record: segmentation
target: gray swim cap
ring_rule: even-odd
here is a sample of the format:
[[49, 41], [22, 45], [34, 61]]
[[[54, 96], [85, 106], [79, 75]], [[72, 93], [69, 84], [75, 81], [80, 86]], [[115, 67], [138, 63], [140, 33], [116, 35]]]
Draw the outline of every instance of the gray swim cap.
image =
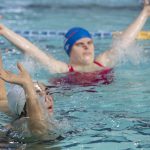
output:
[[8, 93], [7, 98], [8, 96], [8, 105], [11, 112], [15, 115], [19, 116], [23, 110], [26, 100], [24, 91], [22, 87], [18, 85], [14, 85], [10, 90]]

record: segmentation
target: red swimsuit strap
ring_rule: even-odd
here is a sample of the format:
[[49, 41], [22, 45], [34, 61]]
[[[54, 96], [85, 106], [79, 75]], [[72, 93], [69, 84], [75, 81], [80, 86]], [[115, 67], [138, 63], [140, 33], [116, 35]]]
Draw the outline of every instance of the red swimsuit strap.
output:
[[94, 63], [101, 67], [104, 67], [101, 63], [94, 60]]
[[74, 72], [74, 70], [72, 66], [70, 65], [68, 65], [69, 72]]
[[[70, 65], [68, 65], [69, 72], [74, 72], [74, 68]], [[100, 62], [94, 61], [94, 63], [101, 67], [104, 67]]]

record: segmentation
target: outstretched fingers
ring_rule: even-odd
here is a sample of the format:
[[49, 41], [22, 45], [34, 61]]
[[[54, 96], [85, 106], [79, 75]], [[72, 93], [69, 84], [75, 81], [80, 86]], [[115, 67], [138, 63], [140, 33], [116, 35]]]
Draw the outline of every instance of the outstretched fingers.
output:
[[17, 66], [19, 71], [19, 75], [23, 77], [21, 78], [30, 78], [30, 75], [29, 74], [21, 63], [17, 63]]
[[8, 75], [6, 71], [4, 70], [2, 69], [4, 68], [0, 68], [0, 78], [6, 81], [7, 81], [8, 77]]
[[[31, 76], [30, 75], [27, 70], [26, 70], [22, 64], [18, 63], [17, 62], [18, 71], [19, 69], [18, 81], [22, 84], [29, 84], [27, 83], [32, 82]], [[20, 77], [20, 82], [19, 80]]]
[[0, 78], [7, 82], [15, 84], [22, 85], [26, 84], [28, 81], [31, 81], [30, 75], [28, 73], [25, 69], [22, 64], [18, 63], [17, 64], [17, 68], [18, 66], [19, 73], [18, 75], [11, 72], [3, 69], [2, 64], [2, 60], [0, 55]]
[[[16, 83], [17, 85], [18, 81], [18, 75], [14, 74], [11, 72], [7, 70], [4, 70], [1, 66], [0, 69], [0, 78], [5, 81], [11, 83]], [[1, 59], [0, 62], [2, 62]], [[1, 63], [1, 65], [2, 65], [2, 64]]]

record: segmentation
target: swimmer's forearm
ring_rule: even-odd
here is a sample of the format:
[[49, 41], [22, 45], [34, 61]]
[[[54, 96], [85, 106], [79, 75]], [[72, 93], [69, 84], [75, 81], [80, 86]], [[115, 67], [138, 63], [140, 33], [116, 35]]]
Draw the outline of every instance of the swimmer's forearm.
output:
[[[10, 112], [8, 106], [7, 96], [5, 84], [5, 81], [0, 78], [0, 111], [5, 113], [10, 114]], [[1, 54], [0, 55], [0, 70], [3, 70], [3, 66]]]
[[7, 39], [11, 42], [23, 52], [28, 54], [30, 55], [34, 55], [33, 51], [34, 52], [37, 51], [35, 50], [40, 51], [38, 48], [29, 41], [23, 37], [16, 33], [11, 30], [5, 26], [3, 26], [3, 30], [1, 34]]
[[66, 63], [59, 61], [55, 59], [50, 55], [48, 55], [41, 50], [36, 46], [29, 41], [23, 37], [17, 34], [11, 30], [4, 26], [3, 28], [3, 32], [1, 34], [7, 39], [11, 42], [23, 52], [27, 54], [41, 62], [43, 65], [47, 67], [50, 72], [60, 73], [61, 72], [66, 72], [68, 71], [68, 67]]
[[30, 47], [34, 46], [31, 44], [33, 43], [31, 43], [27, 40], [21, 36], [17, 34], [5, 26], [3, 26], [3, 29], [1, 34], [7, 39], [11, 42], [17, 47], [21, 49], [20, 50], [24, 52], [25, 53], [30, 53], [28, 54], [32, 53], [29, 51]]
[[43, 117], [42, 115], [42, 111], [40, 107], [40, 105], [36, 94], [33, 83], [28, 82], [30, 83], [26, 84], [24, 84], [23, 87], [25, 91], [26, 95], [26, 96], [27, 112], [29, 117], [32, 118], [37, 118], [35, 117], [39, 118]]
[[[43, 56], [44, 60], [45, 58], [49, 59], [48, 56], [37, 47], [29, 41], [23, 37], [17, 34], [5, 26], [4, 25], [2, 35], [11, 42], [23, 52], [33, 57], [36, 57], [37, 59], [41, 59]], [[41, 58], [39, 58], [40, 56]]]
[[34, 89], [33, 83], [30, 83], [26, 85], [25, 84], [24, 89], [26, 94], [27, 110], [27, 114], [29, 118], [29, 120], [28, 125], [31, 132], [33, 134], [37, 136], [41, 136], [47, 133], [48, 125], [46, 120], [45, 119], [44, 114], [40, 106], [36, 93]]
[[6, 92], [5, 83], [1, 78], [0, 80], [0, 101], [3, 100], [7, 100], [7, 96]]
[[146, 22], [149, 16], [148, 15], [148, 7], [144, 7], [144, 8], [140, 14], [134, 22], [121, 34], [121, 42], [120, 40], [121, 44], [121, 47], [125, 48], [127, 47], [132, 43], [133, 43], [136, 38], [138, 34], [141, 30]]
[[[7, 100], [7, 96], [6, 92], [5, 81], [3, 81], [0, 77], [0, 101], [3, 100]], [[4, 69], [3, 68], [3, 66], [2, 57], [0, 53], [0, 70]]]
[[130, 46], [135, 40], [138, 34], [143, 27], [147, 20], [149, 16], [149, 12], [148, 14], [149, 8], [150, 6], [145, 6], [141, 13], [140, 14], [134, 22], [123, 32], [122, 33], [116, 42], [110, 50], [106, 51], [102, 54], [99, 55], [96, 59], [96, 60], [101, 62], [104, 66], [110, 67], [114, 67], [116, 64], [118, 62], [116, 57], [118, 57], [117, 52], [116, 50], [119, 49], [123, 50]]

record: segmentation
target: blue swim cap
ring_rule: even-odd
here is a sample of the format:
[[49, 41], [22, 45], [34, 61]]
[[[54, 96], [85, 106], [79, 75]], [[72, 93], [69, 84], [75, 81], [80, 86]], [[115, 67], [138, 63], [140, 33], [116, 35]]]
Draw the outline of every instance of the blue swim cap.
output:
[[75, 28], [71, 28], [65, 35], [64, 48], [67, 54], [70, 55], [71, 50], [72, 46], [76, 43], [75, 42], [82, 38], [87, 38], [85, 37], [90, 38], [92, 38], [91, 35], [87, 30], [80, 27], [73, 27]]

